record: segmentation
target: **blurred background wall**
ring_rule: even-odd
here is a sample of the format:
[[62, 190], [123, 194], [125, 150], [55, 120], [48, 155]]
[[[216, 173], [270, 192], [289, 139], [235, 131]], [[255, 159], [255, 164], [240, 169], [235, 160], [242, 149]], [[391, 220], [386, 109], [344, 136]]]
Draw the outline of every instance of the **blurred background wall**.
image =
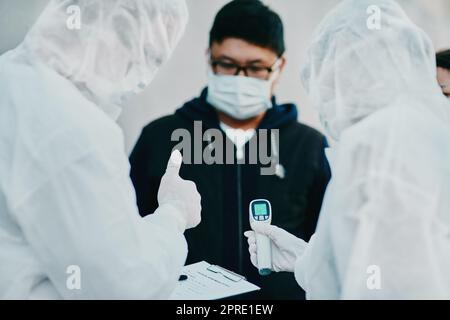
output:
[[[145, 92], [128, 103], [119, 121], [125, 133], [127, 151], [131, 150], [143, 126], [157, 118], [171, 113], [189, 99], [199, 94], [206, 83], [207, 65], [206, 52], [210, 27], [216, 13], [228, 0], [187, 0], [190, 13], [190, 21], [184, 37], [170, 61], [161, 70], [152, 84]], [[280, 102], [296, 102], [300, 109], [299, 120], [321, 130], [316, 113], [311, 107], [300, 82], [299, 70], [306, 53], [306, 48], [312, 32], [326, 12], [339, 2], [339, 0], [269, 0], [264, 2], [268, 4], [282, 16], [285, 25], [286, 35], [288, 64], [276, 94]], [[0, 0], [0, 54], [15, 47], [22, 39], [49, 0]], [[437, 49], [450, 48], [450, 0], [399, 0], [413, 20], [431, 36]]]

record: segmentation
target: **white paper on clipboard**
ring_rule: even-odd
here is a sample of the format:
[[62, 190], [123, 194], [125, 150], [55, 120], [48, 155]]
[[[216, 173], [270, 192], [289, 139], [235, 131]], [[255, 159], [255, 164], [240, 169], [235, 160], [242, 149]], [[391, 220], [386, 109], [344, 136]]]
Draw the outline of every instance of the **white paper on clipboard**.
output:
[[246, 278], [218, 266], [212, 265], [204, 261], [198, 263], [186, 266], [183, 269], [182, 274], [188, 276], [187, 280], [179, 282], [175, 290], [169, 299], [172, 300], [216, 300], [234, 296], [254, 291], [260, 290], [260, 288], [244, 279]]

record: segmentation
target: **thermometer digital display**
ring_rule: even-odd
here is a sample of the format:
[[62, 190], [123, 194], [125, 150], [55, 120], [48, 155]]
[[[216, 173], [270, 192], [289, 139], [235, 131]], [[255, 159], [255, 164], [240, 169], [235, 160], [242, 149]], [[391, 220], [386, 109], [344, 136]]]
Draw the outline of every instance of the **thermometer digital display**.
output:
[[[268, 237], [260, 234], [256, 233], [257, 254], [259, 274], [264, 276], [269, 275], [272, 271], [271, 241]], [[262, 199], [258, 199], [251, 202], [249, 208], [250, 224], [253, 230], [256, 224], [271, 224], [272, 218], [272, 211], [270, 201]]]

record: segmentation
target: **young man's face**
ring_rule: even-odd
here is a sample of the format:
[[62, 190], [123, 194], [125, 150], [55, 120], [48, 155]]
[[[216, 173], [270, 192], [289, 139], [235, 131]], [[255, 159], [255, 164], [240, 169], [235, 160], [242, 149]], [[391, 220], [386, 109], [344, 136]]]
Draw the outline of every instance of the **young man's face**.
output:
[[438, 67], [437, 72], [437, 77], [439, 84], [441, 87], [443, 92], [446, 96], [450, 98], [450, 70], [445, 69], [440, 67]]
[[[210, 49], [211, 60], [221, 62], [215, 71], [218, 74], [224, 74], [235, 75], [233, 66], [247, 67], [247, 76], [266, 80], [273, 79], [272, 94], [275, 86], [285, 65], [285, 58], [279, 58], [276, 53], [269, 49], [257, 46], [240, 39], [234, 38], [228, 38], [220, 43], [214, 42]], [[238, 75], [246, 76], [242, 69]], [[272, 73], [268, 70], [272, 68]]]

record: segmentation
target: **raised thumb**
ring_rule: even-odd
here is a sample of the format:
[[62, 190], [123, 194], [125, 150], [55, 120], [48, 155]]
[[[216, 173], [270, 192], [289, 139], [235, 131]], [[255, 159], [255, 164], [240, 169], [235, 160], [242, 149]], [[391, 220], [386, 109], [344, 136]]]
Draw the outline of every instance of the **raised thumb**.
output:
[[182, 163], [182, 156], [179, 150], [174, 150], [172, 153], [167, 165], [166, 172], [166, 174], [173, 175], [179, 175], [180, 168]]

